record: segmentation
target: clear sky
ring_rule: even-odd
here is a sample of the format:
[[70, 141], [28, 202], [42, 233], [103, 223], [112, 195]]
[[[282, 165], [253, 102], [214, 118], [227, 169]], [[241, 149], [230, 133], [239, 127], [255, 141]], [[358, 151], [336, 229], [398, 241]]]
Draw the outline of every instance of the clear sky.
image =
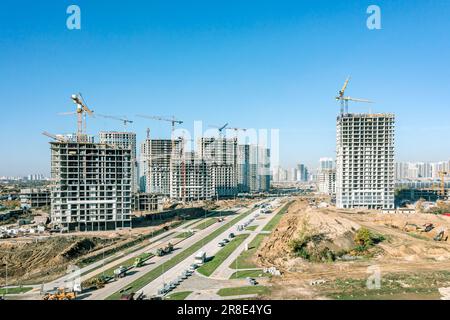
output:
[[[76, 126], [75, 117], [57, 115], [74, 109], [69, 96], [77, 91], [82, 92], [89, 106], [97, 113], [127, 116], [136, 121], [131, 127], [138, 135], [138, 141], [144, 140], [146, 127], [150, 126], [154, 137], [169, 137], [169, 125], [133, 117], [137, 114], [174, 115], [186, 122], [186, 128], [191, 129], [194, 120], [202, 120], [205, 125], [220, 125], [227, 122], [236, 127], [265, 128], [280, 128], [281, 164], [288, 167], [300, 162], [316, 167], [321, 156], [335, 156], [335, 122], [339, 107], [334, 97], [348, 74], [353, 76], [348, 88], [348, 95], [375, 100], [372, 111], [395, 113], [397, 118], [396, 155], [399, 161], [434, 161], [450, 159], [450, 0], [330, 1], [320, 0], [300, 1], [171, 0], [149, 1], [39, 1], [3, 0], [0, 12], [0, 90], [1, 104], [0, 175], [23, 175], [31, 173], [49, 173], [50, 160], [49, 139], [40, 133], [45, 130], [54, 133], [74, 133]], [[66, 25], [66, 9], [72, 3], [81, 7], [81, 30], [67, 30]], [[381, 7], [382, 30], [369, 30], [366, 26], [367, 8], [371, 3]], [[88, 121], [88, 131], [122, 129], [121, 124], [112, 120], [97, 118]], [[369, 111], [368, 105], [354, 104], [350, 111]]]

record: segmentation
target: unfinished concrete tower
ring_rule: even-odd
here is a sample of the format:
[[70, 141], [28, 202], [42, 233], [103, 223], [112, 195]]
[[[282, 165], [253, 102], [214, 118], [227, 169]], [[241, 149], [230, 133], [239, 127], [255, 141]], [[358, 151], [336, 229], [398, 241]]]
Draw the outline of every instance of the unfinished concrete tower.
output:
[[[170, 197], [170, 174], [171, 160], [174, 154], [178, 156], [181, 146], [181, 140], [161, 139], [146, 139], [141, 145], [141, 166], [142, 174], [144, 178], [145, 192], [150, 193], [157, 193], [167, 197]], [[172, 143], [175, 149], [176, 150], [172, 151]]]
[[200, 138], [197, 145], [198, 149], [197, 153], [198, 157], [204, 159], [209, 166], [211, 171], [212, 184], [214, 188], [216, 197], [232, 197], [237, 195], [238, 189], [237, 167], [238, 149], [237, 138], [210, 137], [206, 138]]
[[105, 144], [86, 142], [69, 141], [63, 142], [50, 142], [51, 148], [51, 171], [53, 183], [51, 191], [51, 222], [72, 230], [84, 231], [99, 230], [108, 230], [126, 227], [131, 227], [132, 175], [132, 157], [130, 148], [121, 148]]
[[187, 201], [210, 200], [214, 197], [214, 189], [212, 183], [210, 167], [204, 159], [196, 157], [195, 153], [191, 152], [186, 152], [180, 157], [174, 157], [172, 160], [172, 164], [170, 194], [170, 198], [179, 201]]
[[129, 149], [131, 150], [132, 170], [132, 192], [137, 194], [138, 190], [138, 172], [136, 152], [136, 133], [130, 132], [105, 131], [107, 132], [99, 132], [99, 142], [105, 144], [113, 145], [122, 148]]
[[336, 174], [336, 204], [338, 208], [390, 209], [394, 207], [394, 128], [395, 116], [391, 114], [357, 114], [345, 113], [339, 115], [337, 119], [337, 143]]

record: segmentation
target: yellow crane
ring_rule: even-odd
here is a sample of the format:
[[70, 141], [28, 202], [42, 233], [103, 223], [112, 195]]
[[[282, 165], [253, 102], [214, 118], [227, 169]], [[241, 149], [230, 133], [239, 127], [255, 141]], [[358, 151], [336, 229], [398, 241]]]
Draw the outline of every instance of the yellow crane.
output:
[[70, 95], [72, 100], [76, 105], [76, 110], [72, 112], [67, 112], [59, 113], [59, 115], [77, 115], [77, 139], [82, 140], [84, 140], [80, 138], [86, 133], [86, 114], [93, 116], [93, 111], [88, 108], [80, 92], [77, 94]]
[[439, 194], [441, 197], [445, 198], [446, 194], [445, 189], [445, 178], [448, 174], [448, 172], [446, 171], [439, 171], [438, 173], [440, 181], [440, 185]]
[[[76, 110], [77, 118], [77, 135], [80, 136], [86, 133], [86, 114], [90, 115], [88, 116], [93, 116], [93, 111], [88, 108], [80, 92], [77, 94], [73, 94], [71, 97], [72, 101], [76, 104], [77, 108]], [[84, 117], [84, 122], [83, 120]]]
[[339, 94], [334, 98], [338, 101], [340, 101], [341, 109], [340, 107], [340, 112], [341, 114], [348, 113], [348, 103], [349, 101], [360, 102], [368, 103], [372, 103], [374, 102], [366, 99], [353, 98], [349, 96], [344, 96], [345, 92], [346, 89], [350, 80], [350, 75], [345, 81], [343, 86], [341, 90], [337, 93]]

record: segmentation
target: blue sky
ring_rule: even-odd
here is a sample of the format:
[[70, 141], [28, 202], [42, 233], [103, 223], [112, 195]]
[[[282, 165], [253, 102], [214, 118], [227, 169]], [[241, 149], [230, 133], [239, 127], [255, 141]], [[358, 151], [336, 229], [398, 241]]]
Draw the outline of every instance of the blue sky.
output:
[[[98, 113], [127, 116], [136, 121], [131, 128], [138, 133], [138, 142], [145, 137], [145, 130], [149, 125], [154, 137], [169, 137], [169, 126], [157, 122], [134, 118], [135, 114], [174, 115], [184, 120], [187, 129], [192, 129], [194, 120], [202, 120], [205, 126], [227, 123], [236, 127], [263, 128], [280, 128], [280, 162], [287, 167], [302, 162], [314, 167], [322, 156], [335, 156], [335, 122], [339, 107], [333, 99], [348, 74], [353, 76], [348, 88], [348, 95], [375, 100], [372, 111], [395, 113], [397, 118], [396, 155], [399, 161], [434, 161], [450, 159], [450, 107], [450, 1], [400, 0], [392, 1], [260, 1], [209, 0], [187, 1], [128, 1], [122, 4], [111, 1], [2, 1], [0, 16], [0, 89], [2, 116], [0, 147], [0, 175], [24, 175], [30, 173], [49, 173], [50, 152], [47, 138], [40, 134], [44, 130], [55, 133], [75, 132], [75, 117], [57, 115], [74, 109], [69, 96], [75, 92], [82, 92], [89, 106]], [[382, 15], [382, 30], [366, 29], [366, 8], [371, 4], [380, 5]], [[122, 130], [121, 123], [96, 117], [88, 121], [88, 131], [93, 134], [101, 130]], [[67, 30], [66, 25], [66, 9], [72, 3], [81, 7], [81, 30]], [[349, 107], [351, 111], [369, 111], [368, 105], [360, 104]]]

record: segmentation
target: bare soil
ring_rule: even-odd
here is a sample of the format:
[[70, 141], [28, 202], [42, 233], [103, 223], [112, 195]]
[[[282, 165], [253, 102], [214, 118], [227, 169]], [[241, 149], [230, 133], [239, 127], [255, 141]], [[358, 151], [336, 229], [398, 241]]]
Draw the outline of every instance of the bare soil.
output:
[[[309, 204], [310, 200], [299, 198], [289, 209], [271, 235], [266, 238], [256, 254], [256, 263], [263, 267], [275, 266], [282, 271], [282, 277], [272, 277], [271, 282], [273, 290], [270, 297], [276, 299], [329, 299], [329, 290], [324, 290], [327, 285], [311, 285], [311, 281], [323, 280], [327, 283], [334, 283], [340, 279], [361, 279], [365, 281], [370, 274], [367, 267], [376, 266], [381, 271], [381, 277], [394, 274], [401, 276], [412, 274], [420, 278], [420, 274], [431, 274], [445, 270], [450, 270], [450, 240], [442, 241], [432, 240], [442, 229], [447, 236], [450, 225], [450, 218], [446, 217], [427, 214], [385, 214], [373, 211], [339, 210], [333, 207], [323, 208], [318, 208]], [[289, 244], [303, 232], [306, 227], [310, 232], [320, 234], [323, 240], [321, 245], [336, 251], [343, 250], [349, 250], [356, 245], [354, 238], [355, 233], [361, 226], [385, 237], [385, 240], [377, 244], [370, 250], [370, 254], [356, 257], [350, 261], [344, 260], [320, 263], [308, 261], [294, 255]], [[420, 232], [414, 225], [419, 227], [431, 222], [435, 226], [430, 232]], [[450, 273], [444, 275], [443, 284], [447, 279], [450, 284]], [[415, 296], [415, 292], [408, 292], [405, 298]]]

